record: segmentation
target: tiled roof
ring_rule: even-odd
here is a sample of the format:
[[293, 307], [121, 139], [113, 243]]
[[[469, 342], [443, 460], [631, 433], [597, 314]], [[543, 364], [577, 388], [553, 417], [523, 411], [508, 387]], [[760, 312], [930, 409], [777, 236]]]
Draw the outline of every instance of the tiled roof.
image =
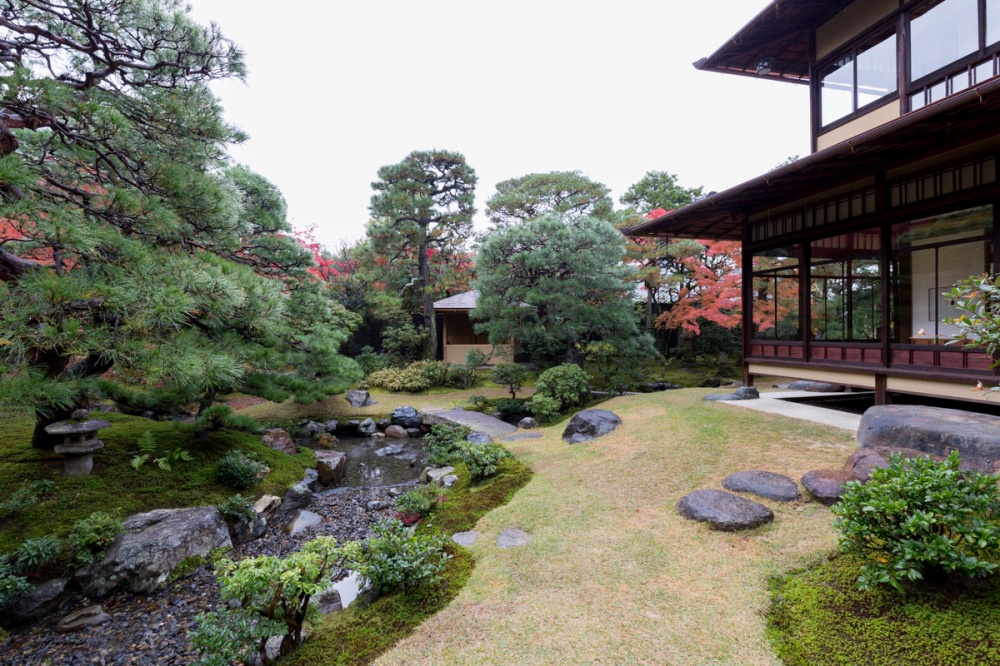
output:
[[479, 294], [476, 290], [465, 292], [434, 302], [434, 309], [457, 310], [473, 310], [476, 306]]

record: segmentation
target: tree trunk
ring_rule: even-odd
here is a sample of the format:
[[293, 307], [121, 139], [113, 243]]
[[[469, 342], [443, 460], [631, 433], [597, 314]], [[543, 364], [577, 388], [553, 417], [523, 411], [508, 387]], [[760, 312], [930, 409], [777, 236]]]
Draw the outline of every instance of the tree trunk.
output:
[[54, 436], [48, 435], [45, 431], [45, 427], [57, 422], [69, 419], [76, 406], [62, 410], [56, 410], [46, 417], [41, 415], [36, 416], [36, 421], [32, 437], [32, 447], [40, 449], [51, 450], [57, 445], [62, 443], [64, 438], [61, 436]]
[[429, 278], [429, 270], [426, 239], [423, 239], [419, 247], [418, 268], [424, 324], [428, 331], [428, 339], [425, 346], [424, 357], [431, 360], [435, 359], [437, 350], [437, 333], [433, 294], [430, 289]]
[[[45, 432], [44, 427], [69, 418], [76, 409], [89, 407], [88, 395], [86, 391], [80, 391], [75, 398], [73, 405], [63, 409], [54, 409], [49, 416], [37, 415], [32, 438], [32, 447], [49, 450], [63, 441], [62, 437], [52, 437]], [[61, 374], [63, 379], [82, 379], [88, 377], [98, 376], [111, 369], [113, 362], [94, 352], [86, 358], [69, 367]], [[51, 376], [50, 379], [58, 379], [58, 376]], [[59, 364], [49, 363], [51, 367]]]

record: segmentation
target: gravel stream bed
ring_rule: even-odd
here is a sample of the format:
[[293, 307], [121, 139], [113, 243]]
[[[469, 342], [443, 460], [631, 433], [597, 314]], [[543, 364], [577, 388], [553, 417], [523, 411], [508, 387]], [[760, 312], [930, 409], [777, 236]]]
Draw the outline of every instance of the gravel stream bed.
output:
[[[192, 574], [163, 590], [140, 596], [116, 592], [100, 600], [88, 599], [77, 593], [67, 600], [57, 612], [38, 624], [12, 631], [9, 639], [0, 645], [0, 666], [111, 664], [134, 664], [146, 666], [167, 666], [193, 663], [197, 657], [187, 638], [187, 632], [196, 626], [195, 616], [224, 606], [212, 573], [207, 567], [201, 567]], [[266, 554], [280, 556], [298, 550], [302, 543], [320, 535], [331, 535], [341, 542], [364, 539], [371, 534], [371, 526], [381, 518], [393, 513], [391, 509], [369, 511], [366, 505], [373, 500], [391, 501], [387, 487], [334, 489], [317, 495], [308, 509], [322, 516], [322, 523], [291, 537], [278, 530], [235, 550], [234, 557]], [[55, 630], [57, 621], [68, 613], [99, 602], [112, 618], [109, 622], [74, 633], [62, 634]]]

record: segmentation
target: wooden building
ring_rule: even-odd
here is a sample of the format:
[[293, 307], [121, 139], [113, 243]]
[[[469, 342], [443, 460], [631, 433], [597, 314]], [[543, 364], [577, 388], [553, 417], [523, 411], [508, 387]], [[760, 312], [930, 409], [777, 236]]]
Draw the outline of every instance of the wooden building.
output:
[[744, 381], [750, 385], [754, 375], [776, 375], [830, 381], [874, 389], [881, 405], [895, 392], [981, 400], [969, 387], [979, 381], [994, 385], [998, 378], [984, 352], [946, 344], [956, 331], [941, 320], [956, 313], [944, 295], [956, 282], [971, 275], [997, 271], [1000, 120], [1000, 0], [784, 0], [772, 2], [717, 51], [695, 64], [698, 69], [774, 80], [811, 87], [812, 155], [630, 229], [630, 234], [743, 241]]
[[452, 364], [464, 364], [467, 353], [473, 349], [478, 349], [489, 357], [489, 365], [511, 362], [511, 352], [512, 348], [511, 344], [494, 346], [489, 343], [488, 334], [476, 334], [468, 314], [476, 307], [478, 292], [473, 290], [449, 297], [434, 303], [435, 312], [442, 316], [440, 329], [442, 342], [441, 361]]

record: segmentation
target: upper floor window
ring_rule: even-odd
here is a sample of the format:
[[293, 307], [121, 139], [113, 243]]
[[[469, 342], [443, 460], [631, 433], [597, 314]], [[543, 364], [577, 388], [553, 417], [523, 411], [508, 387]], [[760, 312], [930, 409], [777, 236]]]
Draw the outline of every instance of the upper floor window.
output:
[[916, 81], [931, 73], [978, 51], [980, 47], [978, 24], [978, 0], [943, 0], [914, 10], [910, 19], [910, 81]]
[[821, 124], [825, 126], [849, 115], [896, 92], [897, 88], [897, 53], [895, 32], [856, 46], [824, 70], [821, 79]]

